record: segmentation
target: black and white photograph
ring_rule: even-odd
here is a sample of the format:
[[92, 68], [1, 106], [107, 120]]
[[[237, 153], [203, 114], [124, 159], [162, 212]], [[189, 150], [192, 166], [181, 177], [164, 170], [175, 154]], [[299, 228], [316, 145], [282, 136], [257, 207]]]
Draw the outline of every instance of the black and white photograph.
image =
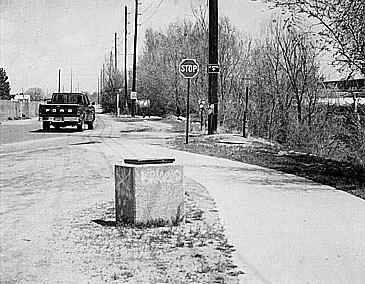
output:
[[365, 0], [0, 0], [0, 283], [64, 284], [111, 283], [330, 284], [365, 284]]

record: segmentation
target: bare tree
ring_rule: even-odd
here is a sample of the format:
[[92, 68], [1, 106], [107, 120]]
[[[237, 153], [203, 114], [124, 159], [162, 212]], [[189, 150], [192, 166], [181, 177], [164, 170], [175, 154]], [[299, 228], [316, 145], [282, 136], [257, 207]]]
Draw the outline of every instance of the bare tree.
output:
[[[105, 66], [103, 80], [104, 80], [102, 84], [103, 86], [101, 102], [103, 107], [106, 111], [116, 111], [116, 92], [124, 86], [124, 81], [121, 72], [115, 69], [113, 62], [113, 58], [111, 54], [109, 58], [106, 55], [104, 64]], [[120, 106], [125, 105], [120, 102], [119, 104]]]
[[265, 0], [265, 2], [273, 3], [275, 7], [279, 7], [288, 11], [291, 19], [297, 20], [300, 14], [307, 16], [312, 23], [319, 31], [322, 41], [322, 48], [334, 52], [333, 64], [339, 67], [342, 71], [347, 69], [353, 72], [365, 75], [365, 2], [362, 0], [303, 0]]

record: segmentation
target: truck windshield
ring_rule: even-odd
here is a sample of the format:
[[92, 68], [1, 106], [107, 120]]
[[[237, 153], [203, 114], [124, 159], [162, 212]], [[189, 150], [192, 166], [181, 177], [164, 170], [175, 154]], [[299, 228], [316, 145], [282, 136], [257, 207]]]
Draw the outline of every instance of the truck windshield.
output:
[[52, 99], [52, 103], [63, 104], [83, 104], [82, 94], [54, 94]]

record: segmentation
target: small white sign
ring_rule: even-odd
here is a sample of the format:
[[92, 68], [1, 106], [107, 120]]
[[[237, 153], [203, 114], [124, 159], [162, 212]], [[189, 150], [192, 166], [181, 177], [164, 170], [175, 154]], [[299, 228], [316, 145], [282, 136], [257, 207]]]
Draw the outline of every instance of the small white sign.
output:
[[137, 98], [137, 92], [132, 92], [130, 93], [130, 97], [132, 100], [136, 100]]
[[220, 65], [218, 64], [209, 64], [208, 67], [208, 73], [220, 73]]

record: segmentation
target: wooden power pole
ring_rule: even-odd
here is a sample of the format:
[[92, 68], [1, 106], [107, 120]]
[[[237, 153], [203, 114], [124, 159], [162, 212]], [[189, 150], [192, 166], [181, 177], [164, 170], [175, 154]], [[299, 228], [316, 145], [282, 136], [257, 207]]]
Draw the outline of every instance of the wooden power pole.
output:
[[59, 69], [58, 72], [58, 93], [60, 93], [61, 87], [61, 69]]
[[[218, 64], [218, 0], [209, 0], [209, 64]], [[212, 111], [210, 113], [208, 119], [208, 134], [212, 134], [217, 131], [218, 119], [218, 94], [217, 96], [218, 88], [218, 73], [209, 73], [208, 98], [209, 105]]]
[[70, 93], [72, 93], [73, 86], [72, 85], [73, 81], [72, 83], [72, 67], [71, 69], [71, 74], [70, 78], [71, 76], [70, 81]]
[[[117, 47], [117, 33], [115, 33], [114, 38], [114, 55], [115, 53], [114, 66], [115, 64], [114, 69], [115, 69], [113, 73], [114, 75], [114, 79], [117, 80]], [[119, 90], [116, 90], [115, 88], [116, 96], [116, 114], [119, 118]]]
[[248, 134], [248, 127], [247, 123], [248, 113], [248, 102], [249, 90], [248, 86], [246, 86], [245, 99], [245, 107], [243, 116], [242, 129], [243, 137], [246, 138], [247, 138]]
[[99, 105], [100, 103], [100, 98], [102, 102], [103, 93], [104, 85], [104, 63], [100, 71], [100, 92]]
[[117, 34], [115, 31], [114, 38], [114, 50], [115, 56], [114, 61], [115, 59], [114, 66], [116, 72], [117, 70]]
[[128, 113], [128, 82], [127, 65], [127, 41], [128, 33], [127, 29], [128, 23], [128, 13], [127, 6], [125, 6], [125, 28], [124, 47], [124, 90], [125, 98], [126, 110]]
[[[133, 70], [132, 89], [132, 93], [135, 94], [136, 94], [136, 70], [137, 50], [137, 40], [138, 20], [138, 0], [135, 0], [135, 22], [134, 41], [134, 45], [133, 64]], [[133, 117], [135, 116], [136, 98], [132, 98], [131, 116]]]

